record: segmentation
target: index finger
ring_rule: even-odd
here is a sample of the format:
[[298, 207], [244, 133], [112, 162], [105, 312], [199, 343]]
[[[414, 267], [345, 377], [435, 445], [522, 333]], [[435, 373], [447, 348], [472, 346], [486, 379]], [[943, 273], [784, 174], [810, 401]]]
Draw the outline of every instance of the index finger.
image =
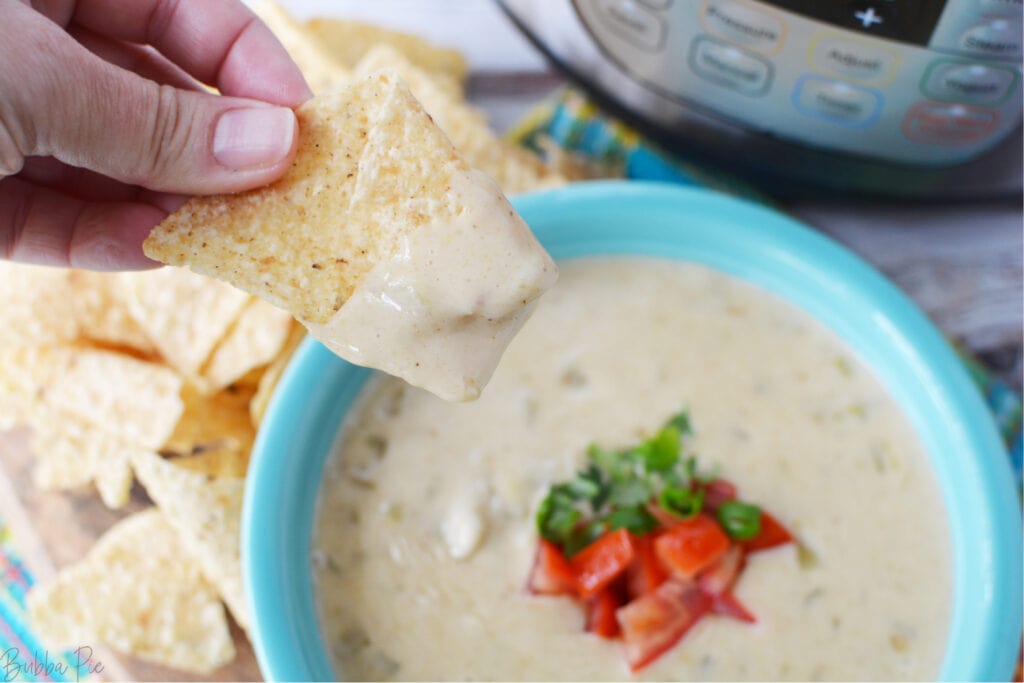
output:
[[100, 34], [130, 42], [148, 44], [200, 81], [215, 85], [225, 94], [256, 99], [285, 106], [296, 106], [313, 95], [298, 68], [270, 30], [239, 0], [76, 0], [73, 21]]

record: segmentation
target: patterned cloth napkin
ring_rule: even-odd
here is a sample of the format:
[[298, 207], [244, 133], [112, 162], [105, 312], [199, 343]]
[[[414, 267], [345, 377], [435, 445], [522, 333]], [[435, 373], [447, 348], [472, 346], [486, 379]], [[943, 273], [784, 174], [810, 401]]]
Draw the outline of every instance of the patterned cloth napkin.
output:
[[[599, 109], [574, 90], [567, 89], [530, 113], [510, 135], [522, 144], [550, 153], [550, 145], [579, 156], [610, 174], [633, 179], [658, 180], [711, 188], [766, 203], [771, 201], [752, 187], [737, 179], [706, 169], [659, 149], [626, 125], [602, 114]], [[85, 667], [77, 668], [74, 653], [49, 652], [37, 640], [28, 626], [24, 597], [34, 581], [15, 550], [16, 542], [0, 520], [0, 681], [29, 680], [73, 681], [87, 678]], [[961, 353], [967, 367], [991, 409], [1010, 452], [1018, 487], [1021, 482], [1022, 444], [1021, 397], [967, 354]], [[1021, 680], [1019, 667], [1015, 680]]]

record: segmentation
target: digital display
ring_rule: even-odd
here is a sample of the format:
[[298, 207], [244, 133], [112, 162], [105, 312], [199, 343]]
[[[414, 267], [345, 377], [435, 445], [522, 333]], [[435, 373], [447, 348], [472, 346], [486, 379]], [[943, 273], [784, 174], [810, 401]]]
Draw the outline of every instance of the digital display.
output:
[[928, 43], [945, 6], [946, 0], [766, 0], [771, 4], [814, 19], [866, 34], [924, 46]]

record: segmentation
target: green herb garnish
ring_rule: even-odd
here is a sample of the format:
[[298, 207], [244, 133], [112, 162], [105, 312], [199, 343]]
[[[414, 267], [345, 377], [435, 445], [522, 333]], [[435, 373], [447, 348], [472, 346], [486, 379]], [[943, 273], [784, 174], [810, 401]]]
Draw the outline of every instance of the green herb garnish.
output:
[[[640, 536], [658, 528], [660, 519], [668, 516], [681, 520], [692, 519], [704, 511], [706, 486], [715, 478], [715, 473], [699, 472], [696, 456], [684, 454], [684, 443], [693, 432], [688, 412], [682, 411], [670, 418], [664, 426], [649, 438], [630, 448], [612, 449], [593, 444], [587, 449], [588, 465], [571, 480], [553, 486], [541, 504], [536, 517], [537, 526], [542, 537], [559, 545], [567, 556], [571, 556], [607, 532], [623, 528]], [[760, 526], [759, 508], [741, 503], [727, 502], [718, 508], [718, 521], [732, 538], [742, 540], [756, 536]]]
[[703, 488], [694, 489], [689, 487], [667, 486], [659, 493], [658, 502], [660, 507], [672, 515], [681, 519], [690, 519], [699, 514], [703, 506], [705, 492]]
[[758, 506], [736, 501], [726, 501], [719, 506], [717, 513], [719, 523], [729, 536], [736, 540], [748, 540], [757, 536], [761, 529], [761, 511]]
[[606, 531], [624, 528], [635, 534], [648, 533], [658, 527], [658, 522], [646, 506], [653, 503], [661, 504], [670, 514], [684, 518], [699, 514], [703, 499], [702, 491], [686, 496], [697, 479], [695, 458], [682, 459], [682, 438], [693, 433], [687, 413], [681, 412], [671, 418], [665, 426], [650, 438], [632, 448], [614, 450], [592, 445], [588, 449], [589, 466], [570, 481], [553, 486], [541, 504], [536, 519], [541, 537], [559, 544], [569, 556], [587, 545]]

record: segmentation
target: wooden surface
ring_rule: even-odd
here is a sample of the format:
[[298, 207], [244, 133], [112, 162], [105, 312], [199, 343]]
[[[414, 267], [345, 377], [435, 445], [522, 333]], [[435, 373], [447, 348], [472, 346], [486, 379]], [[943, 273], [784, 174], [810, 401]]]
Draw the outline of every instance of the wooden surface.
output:
[[[866, 201], [838, 203], [803, 202], [786, 207], [790, 212], [843, 243], [881, 269], [917, 302], [945, 333], [961, 341], [1019, 390], [1021, 386], [1023, 284], [1021, 202], [989, 202], [963, 206], [881, 204]], [[496, 128], [504, 129], [560, 84], [558, 77], [543, 71], [543, 62], [484, 0], [381, 0], [371, 3], [353, 0], [295, 0], [284, 3], [301, 15], [358, 13], [364, 19], [426, 33], [436, 39], [467, 51], [475, 71], [470, 95], [490, 116]], [[45, 579], [58, 568], [81, 558], [99, 535], [124, 513], [111, 513], [90, 491], [69, 495], [39, 493], [31, 484], [31, 461], [24, 434], [0, 435], [0, 517], [9, 525], [33, 575]], [[100, 654], [110, 679], [161, 680], [201, 680], [108, 653]], [[211, 680], [253, 680], [259, 677], [252, 651], [240, 630], [233, 626], [239, 654], [235, 662], [212, 675]], [[144, 491], [135, 490], [129, 512], [147, 505]]]

